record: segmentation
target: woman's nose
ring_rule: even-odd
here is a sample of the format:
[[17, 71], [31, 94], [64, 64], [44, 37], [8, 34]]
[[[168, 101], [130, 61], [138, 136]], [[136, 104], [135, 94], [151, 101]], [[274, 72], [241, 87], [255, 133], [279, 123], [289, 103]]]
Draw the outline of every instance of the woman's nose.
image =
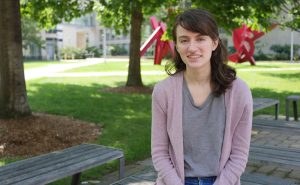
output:
[[190, 41], [190, 42], [187, 49], [190, 51], [193, 51], [197, 49], [197, 43], [193, 41]]

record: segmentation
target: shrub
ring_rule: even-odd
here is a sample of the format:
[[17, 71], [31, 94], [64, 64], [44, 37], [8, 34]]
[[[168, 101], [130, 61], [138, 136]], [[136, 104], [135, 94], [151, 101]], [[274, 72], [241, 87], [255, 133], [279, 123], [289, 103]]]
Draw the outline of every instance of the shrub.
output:
[[115, 56], [116, 55], [128, 55], [128, 53], [126, 49], [125, 48], [118, 45], [113, 45], [112, 47], [111, 45], [110, 51], [111, 55]]
[[273, 55], [271, 54], [266, 54], [261, 51], [263, 50], [257, 50], [259, 51], [254, 54], [254, 59], [257, 60], [266, 60], [264, 61], [268, 60], [272, 60], [273, 59]]
[[[286, 45], [282, 45], [276, 44], [277, 45], [273, 45], [269, 48], [275, 53], [274, 58], [274, 59], [279, 60], [289, 60], [290, 58], [290, 45], [284, 44]], [[299, 53], [300, 45], [294, 45], [294, 59], [299, 59]]]
[[86, 58], [86, 55], [87, 53], [85, 49], [83, 49], [72, 47], [66, 47], [61, 49], [61, 57], [64, 59], [82, 59]]
[[102, 51], [100, 50], [101, 49], [94, 46], [91, 47], [87, 47], [86, 50], [88, 54], [91, 54], [95, 57], [101, 57], [102, 55]]

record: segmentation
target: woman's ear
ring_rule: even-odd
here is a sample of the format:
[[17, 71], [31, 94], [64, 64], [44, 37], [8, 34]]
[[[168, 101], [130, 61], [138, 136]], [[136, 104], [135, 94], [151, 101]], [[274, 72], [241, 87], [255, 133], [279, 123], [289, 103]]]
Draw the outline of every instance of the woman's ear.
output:
[[215, 51], [219, 44], [219, 39], [218, 39], [214, 41], [213, 42], [213, 51]]

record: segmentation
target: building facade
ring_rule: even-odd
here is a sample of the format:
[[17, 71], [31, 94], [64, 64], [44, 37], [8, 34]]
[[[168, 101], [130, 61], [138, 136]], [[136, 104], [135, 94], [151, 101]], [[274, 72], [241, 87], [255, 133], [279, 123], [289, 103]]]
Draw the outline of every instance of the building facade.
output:
[[73, 20], [69, 23], [65, 22], [57, 25], [54, 29], [48, 31], [42, 30], [40, 34], [45, 43], [42, 48], [32, 46], [27, 49], [23, 49], [23, 54], [25, 58], [31, 59], [54, 60], [58, 60], [65, 57], [61, 55], [62, 48], [74, 48], [85, 49], [89, 47], [94, 47], [98, 49], [103, 53], [110, 55], [112, 50], [117, 46], [123, 49], [124, 54], [128, 55], [130, 39], [128, 35], [118, 35], [111, 29], [100, 26], [96, 13], [92, 13]]

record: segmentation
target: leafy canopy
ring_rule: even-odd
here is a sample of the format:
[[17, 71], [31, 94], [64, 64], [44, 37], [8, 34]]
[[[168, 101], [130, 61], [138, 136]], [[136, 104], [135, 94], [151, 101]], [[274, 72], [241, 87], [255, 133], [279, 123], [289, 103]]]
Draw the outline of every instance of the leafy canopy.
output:
[[99, 19], [103, 25], [114, 28], [117, 33], [123, 32], [127, 33], [130, 27], [130, 22], [131, 14], [138, 6], [141, 7], [142, 18], [145, 18], [145, 16], [153, 15], [159, 12], [168, 12], [168, 7], [172, 7], [178, 1], [174, 0], [169, 0], [165, 1], [157, 0], [125, 0], [119, 1], [121, 0], [100, 0], [95, 3], [95, 9], [98, 13]]
[[64, 21], [69, 22], [74, 18], [79, 17], [83, 15], [92, 11], [93, 10], [94, 2], [93, 0], [20, 0], [21, 11], [22, 15], [25, 15], [34, 20], [43, 28], [51, 28], [56, 25]]
[[240, 27], [243, 22], [253, 29], [263, 29], [265, 32], [269, 26], [273, 24], [277, 24], [283, 27], [289, 27], [295, 30], [300, 30], [300, 1], [296, 0], [270, 0], [266, 1], [256, 0], [221, 0], [207, 1], [191, 0], [193, 7], [200, 7], [207, 10], [213, 14], [217, 20], [218, 24], [222, 27], [227, 30], [231, 30], [234, 28]]
[[39, 47], [43, 47], [45, 43], [40, 34], [40, 30], [41, 31], [37, 26], [35, 22], [26, 16], [23, 16], [21, 20], [22, 32], [22, 47], [26, 50], [29, 46], [34, 45]]

